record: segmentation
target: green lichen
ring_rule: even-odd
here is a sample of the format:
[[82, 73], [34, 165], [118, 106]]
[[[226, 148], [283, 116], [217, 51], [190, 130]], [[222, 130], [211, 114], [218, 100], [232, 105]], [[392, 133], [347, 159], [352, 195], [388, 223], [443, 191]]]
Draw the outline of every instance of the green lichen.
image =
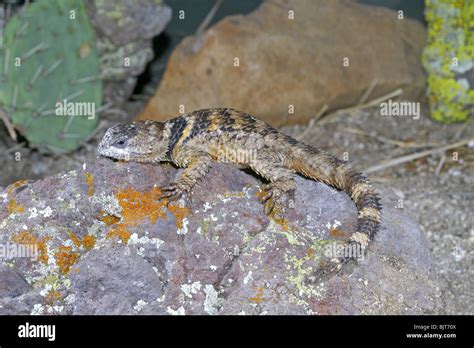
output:
[[466, 0], [426, 0], [425, 17], [428, 23], [428, 42], [423, 55], [423, 64], [429, 75], [428, 80], [428, 96], [432, 118], [440, 122], [449, 123], [466, 121], [468, 117], [474, 114], [474, 90], [467, 78], [467, 73], [474, 68], [474, 2]]
[[306, 301], [302, 301], [301, 297], [312, 298], [321, 298], [324, 294], [325, 291], [324, 284], [315, 284], [307, 283], [306, 281], [314, 272], [314, 268], [307, 263], [314, 259], [316, 255], [307, 254], [303, 257], [299, 258], [297, 256], [286, 253], [285, 258], [286, 268], [288, 272], [287, 277], [288, 282], [292, 284], [297, 291], [298, 296], [293, 299], [298, 299], [303, 303]]
[[100, 15], [104, 15], [112, 19], [117, 22], [118, 26], [124, 26], [124, 16], [126, 13], [127, 7], [124, 3], [119, 1], [113, 2], [102, 0], [95, 0], [95, 4], [96, 10]]

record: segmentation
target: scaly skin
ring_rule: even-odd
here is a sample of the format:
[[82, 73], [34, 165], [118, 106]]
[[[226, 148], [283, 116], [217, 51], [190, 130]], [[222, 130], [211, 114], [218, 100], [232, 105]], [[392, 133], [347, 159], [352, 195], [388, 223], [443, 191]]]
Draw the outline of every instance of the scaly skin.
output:
[[[323, 151], [302, 143], [278, 131], [262, 121], [250, 115], [229, 108], [202, 109], [164, 122], [151, 121], [147, 120], [115, 125], [106, 132], [98, 148], [99, 154], [117, 159], [147, 163], [170, 162], [184, 169], [178, 179], [171, 185], [165, 188], [165, 197], [176, 199], [190, 192], [194, 185], [206, 175], [213, 160], [221, 162], [231, 162], [241, 167], [249, 168], [269, 182], [264, 199], [267, 214], [282, 214], [285, 208], [292, 205], [296, 186], [293, 174], [297, 173], [314, 180], [320, 181], [345, 192], [351, 197], [359, 211], [358, 217], [357, 232], [351, 236], [349, 245], [365, 250], [379, 228], [381, 219], [381, 206], [378, 196], [365, 176], [353, 169], [350, 165]], [[345, 257], [338, 261], [345, 261], [349, 258]]]

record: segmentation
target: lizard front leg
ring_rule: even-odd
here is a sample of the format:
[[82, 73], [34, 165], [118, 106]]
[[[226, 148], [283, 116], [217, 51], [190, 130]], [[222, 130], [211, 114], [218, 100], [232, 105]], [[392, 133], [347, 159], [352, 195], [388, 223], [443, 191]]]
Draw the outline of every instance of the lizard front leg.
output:
[[212, 162], [212, 160], [206, 153], [190, 149], [179, 152], [172, 162], [184, 169], [178, 178], [171, 184], [161, 189], [165, 192], [162, 196], [162, 198], [167, 198], [171, 201], [179, 200], [181, 197], [189, 195], [192, 189], [208, 172]]

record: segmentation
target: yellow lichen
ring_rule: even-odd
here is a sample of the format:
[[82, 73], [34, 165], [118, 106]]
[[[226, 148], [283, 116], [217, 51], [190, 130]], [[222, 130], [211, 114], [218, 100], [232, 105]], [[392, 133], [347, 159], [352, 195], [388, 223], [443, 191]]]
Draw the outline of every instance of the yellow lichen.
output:
[[423, 55], [423, 65], [428, 74], [427, 90], [432, 118], [438, 121], [448, 123], [465, 121], [473, 114], [474, 96], [474, 91], [464, 76], [468, 71], [472, 70], [472, 58], [474, 54], [474, 34], [471, 27], [474, 19], [474, 2], [465, 0], [426, 0], [425, 17], [428, 24], [428, 39]]
[[243, 192], [239, 192], [235, 193], [224, 193], [224, 197], [245, 197], [245, 193]]
[[263, 299], [263, 295], [264, 289], [263, 287], [259, 287], [257, 290], [257, 294], [253, 297], [249, 298], [249, 301], [252, 302], [257, 303], [255, 304], [260, 304], [260, 303]]
[[88, 195], [89, 197], [93, 195], [94, 193], [94, 178], [92, 174], [91, 173], [87, 173], [85, 174], [86, 178], [85, 180], [88, 187]]
[[24, 206], [20, 204], [17, 204], [14, 198], [11, 198], [8, 205], [7, 209], [10, 214], [15, 213], [23, 213], [25, 210]]
[[61, 292], [56, 290], [49, 290], [47, 294], [46, 295], [44, 300], [47, 305], [53, 305], [58, 302], [62, 300], [63, 297]]

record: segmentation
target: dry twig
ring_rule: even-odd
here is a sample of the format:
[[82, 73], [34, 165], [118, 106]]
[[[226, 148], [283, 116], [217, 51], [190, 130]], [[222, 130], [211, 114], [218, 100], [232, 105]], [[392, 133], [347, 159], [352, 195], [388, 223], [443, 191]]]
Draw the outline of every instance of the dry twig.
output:
[[443, 146], [428, 150], [423, 151], [389, 160], [368, 168], [363, 172], [367, 173], [371, 173], [388, 168], [404, 163], [424, 157], [438, 152], [442, 152], [451, 149], [463, 146], [467, 144], [474, 139], [465, 139], [465, 140], [457, 142], [453, 144]]
[[401, 141], [392, 139], [379, 135], [366, 132], [359, 129], [346, 127], [348, 128], [342, 128], [337, 130], [340, 131], [359, 135], [371, 137], [385, 143], [389, 143], [390, 144], [395, 145], [401, 148], [422, 148], [432, 146], [439, 146], [439, 144], [433, 143], [423, 143], [423, 144], [407, 141]]
[[375, 106], [386, 100], [396, 97], [402, 94], [403, 90], [399, 88], [400, 89], [398, 89], [378, 98], [374, 99], [369, 102], [362, 104], [355, 105], [348, 108], [340, 109], [336, 110], [332, 113], [323, 118], [319, 124], [322, 125], [329, 123], [328, 120], [334, 116], [339, 114], [343, 112], [348, 112], [356, 110], [359, 110]]

